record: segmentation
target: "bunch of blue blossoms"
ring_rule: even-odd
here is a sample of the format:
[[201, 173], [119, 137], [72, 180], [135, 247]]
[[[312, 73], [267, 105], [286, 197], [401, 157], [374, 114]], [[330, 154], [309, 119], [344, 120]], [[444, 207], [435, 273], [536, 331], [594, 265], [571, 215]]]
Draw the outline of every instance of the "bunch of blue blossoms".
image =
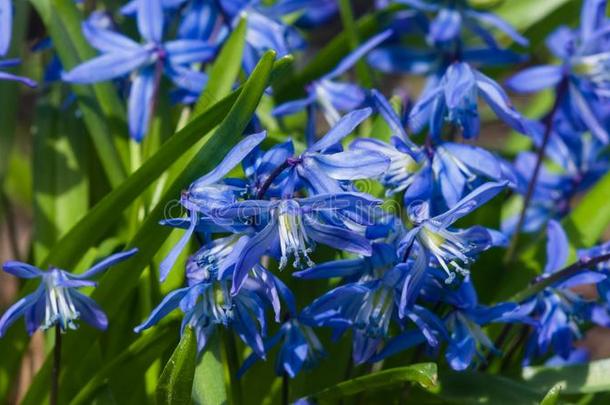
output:
[[[314, 367], [325, 354], [320, 330], [329, 328], [334, 339], [351, 339], [351, 357], [355, 364], [378, 362], [407, 351], [444, 360], [455, 371], [481, 365], [507, 348], [493, 342], [488, 325], [501, 324], [505, 335], [516, 327], [524, 331], [522, 362], [559, 364], [586, 361], [588, 353], [576, 345], [587, 325], [609, 326], [610, 244], [577, 251], [578, 261], [570, 260], [570, 241], [561, 224], [574, 197], [593, 186], [610, 168], [607, 152], [610, 120], [610, 28], [604, 0], [584, 0], [580, 28], [561, 27], [549, 36], [547, 44], [558, 64], [529, 68], [508, 79], [507, 88], [524, 93], [553, 88], [556, 102], [540, 120], [525, 117], [513, 106], [504, 87], [484, 73], [483, 69], [523, 62], [528, 40], [495, 14], [472, 8], [467, 0], [385, 0], [375, 2], [375, 8], [399, 10], [327, 73], [298, 90], [300, 96], [277, 104], [251, 121], [249, 129], [218, 166], [192, 183], [179, 197], [186, 216], [165, 219], [160, 225], [183, 229], [180, 239], [159, 266], [161, 282], [173, 271], [184, 271], [186, 285], [169, 293], [134, 331], [147, 330], [178, 309], [183, 314], [182, 329], [193, 328], [201, 354], [221, 328], [236, 334], [249, 349], [239, 375], [276, 350], [276, 373], [294, 378], [299, 372]], [[130, 136], [139, 142], [148, 134], [157, 100], [168, 95], [162, 78], [169, 79], [175, 101], [192, 105], [207, 85], [206, 67], [213, 62], [237, 25], [245, 19], [247, 28], [242, 70], [249, 75], [265, 50], [273, 49], [279, 57], [309, 49], [301, 32], [326, 23], [339, 13], [335, 0], [279, 0], [271, 3], [254, 0], [130, 0], [119, 10], [123, 18], [134, 19], [139, 41], [117, 32], [111, 18], [93, 14], [81, 29], [99, 55], [60, 75], [65, 82], [81, 84], [113, 80], [126, 95]], [[64, 331], [80, 318], [102, 329], [108, 321], [88, 297], [72, 290], [92, 283], [57, 268], [45, 273], [24, 263], [6, 263], [5, 271], [26, 278], [41, 277], [44, 283], [32, 296], [18, 303], [0, 319], [0, 335], [19, 316], [25, 316], [29, 332], [59, 324]], [[524, 233], [539, 235], [546, 243], [546, 267], [524, 293], [511, 300], [482, 304], [476, 291], [477, 261], [484, 251], [505, 249], [507, 264], [516, 268], [515, 252]], [[529, 140], [533, 148], [510, 159], [477, 145], [486, 112]], [[424, 87], [415, 99], [397, 97], [407, 92], [372, 87], [353, 80], [354, 67], [364, 67], [368, 73], [417, 76]], [[508, 206], [494, 229], [476, 216], [503, 198]], [[306, 119], [301, 137], [274, 139], [298, 114]], [[599, 292], [595, 300], [578, 294], [573, 287], [594, 284]], [[303, 292], [309, 285], [324, 286], [324, 292], [310, 300]], [[185, 269], [174, 269], [182, 254], [188, 254]], [[0, 54], [5, 48], [6, 32], [0, 30]], [[108, 266], [135, 252], [110, 257]], [[10, 3], [0, 0], [0, 19]], [[193, 253], [187, 250], [195, 239], [199, 248]], [[509, 49], [501, 47], [509, 40], [517, 44]]]
[[[605, 259], [603, 246], [583, 254], [577, 274], [563, 278], [561, 270], [568, 265], [568, 240], [558, 220], [569, 211], [569, 198], [589, 187], [609, 168], [604, 155], [607, 83], [604, 61], [608, 28], [604, 1], [585, 1], [581, 30], [561, 28], [549, 38], [549, 48], [564, 61], [560, 66], [533, 68], [510, 79], [510, 88], [531, 92], [550, 85], [557, 88], [557, 103], [541, 122], [526, 118], [515, 109], [502, 86], [481, 72], [480, 68], [524, 61], [524, 56], [501, 47], [494, 34], [501, 33], [523, 47], [528, 41], [495, 15], [473, 9], [464, 1], [404, 1], [394, 2], [406, 6], [384, 30], [363, 43], [321, 79], [306, 85], [306, 97], [279, 105], [271, 113], [279, 119], [304, 111], [308, 118], [304, 144], [289, 140], [264, 150], [265, 132], [257, 121], [251, 126], [260, 132], [245, 136], [214, 170], [192, 183], [179, 199], [188, 216], [166, 220], [162, 224], [186, 229], [182, 238], [161, 265], [161, 280], [165, 279], [195, 233], [202, 247], [186, 261], [187, 286], [170, 293], [136, 331], [147, 329], [178, 307], [184, 314], [183, 329], [189, 324], [196, 332], [200, 352], [219, 328], [231, 328], [252, 351], [240, 374], [279, 345], [276, 373], [293, 377], [303, 369], [313, 367], [325, 351], [315, 330], [330, 327], [336, 340], [350, 330], [354, 363], [375, 362], [419, 345], [431, 356], [443, 353], [449, 366], [459, 371], [484, 360], [487, 353], [500, 353], [483, 328], [491, 323], [520, 324], [530, 332], [523, 363], [539, 359], [552, 347], [553, 363], [587, 358], [574, 345], [584, 323], [610, 324], [606, 312], [606, 269], [594, 267]], [[547, 286], [517, 301], [480, 305], [470, 271], [480, 253], [496, 246], [512, 249], [515, 233], [548, 230], [548, 263], [542, 276], [532, 282]], [[245, 12], [248, 24], [249, 49], [243, 65], [248, 72], [259, 48], [275, 48], [281, 55], [302, 46], [293, 27], [281, 26], [276, 14], [301, 7], [307, 2], [280, 1], [270, 10], [253, 3], [225, 8], [223, 18]], [[425, 75], [425, 85], [420, 95], [406, 111], [397, 111], [380, 91], [349, 82], [346, 73], [362, 59], [381, 72]], [[480, 100], [511, 128], [530, 138], [539, 152], [523, 152], [512, 162], [464, 140], [477, 139], [481, 131]], [[505, 214], [501, 231], [478, 225], [464, 226], [462, 219], [499, 195], [511, 192], [511, 207], [521, 208]], [[304, 306], [290, 289], [318, 279], [329, 279], [328, 291]], [[570, 288], [583, 284], [598, 284], [603, 292], [599, 302], [588, 301]], [[386, 190], [375, 198], [357, 186], [379, 182]], [[321, 137], [315, 127], [319, 111], [331, 128]], [[386, 127], [386, 136], [373, 133], [362, 123], [371, 118], [376, 128]], [[408, 47], [412, 37], [425, 38], [425, 47]], [[268, 326], [266, 309], [271, 309], [278, 327]], [[232, 176], [240, 162], [244, 176]], [[275, 24], [259, 25], [260, 21], [274, 18]], [[193, 12], [184, 8], [184, 24]], [[342, 259], [327, 255], [331, 247]], [[328, 6], [329, 16], [337, 10]]]

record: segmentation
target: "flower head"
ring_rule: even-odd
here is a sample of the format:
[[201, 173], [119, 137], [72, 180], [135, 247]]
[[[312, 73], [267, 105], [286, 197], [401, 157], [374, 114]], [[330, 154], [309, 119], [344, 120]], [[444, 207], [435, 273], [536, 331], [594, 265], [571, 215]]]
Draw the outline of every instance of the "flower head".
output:
[[128, 258], [137, 252], [137, 248], [126, 252], [115, 254], [108, 257], [81, 274], [73, 274], [58, 268], [51, 267], [47, 272], [25, 263], [13, 261], [6, 262], [3, 266], [4, 271], [21, 278], [29, 279], [40, 278], [41, 283], [33, 293], [26, 296], [10, 307], [0, 319], [0, 336], [4, 335], [8, 327], [20, 317], [24, 316], [28, 333], [31, 334], [40, 329], [46, 330], [57, 325], [63, 331], [77, 328], [77, 320], [82, 320], [94, 327], [102, 330], [106, 329], [108, 322], [106, 316], [99, 306], [89, 297], [81, 293], [76, 289], [97, 285], [90, 278], [112, 266]]

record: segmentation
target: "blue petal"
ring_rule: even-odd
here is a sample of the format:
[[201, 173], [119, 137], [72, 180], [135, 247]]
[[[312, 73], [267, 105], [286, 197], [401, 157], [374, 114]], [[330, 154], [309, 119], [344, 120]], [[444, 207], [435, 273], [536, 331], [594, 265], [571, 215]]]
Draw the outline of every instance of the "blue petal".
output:
[[142, 48], [139, 48], [133, 52], [116, 52], [104, 54], [80, 64], [70, 71], [62, 74], [62, 79], [67, 82], [83, 84], [108, 80], [123, 76], [142, 66], [148, 62], [150, 56], [148, 51]]
[[607, 0], [585, 0], [582, 5], [580, 27], [581, 39], [583, 43], [586, 43], [606, 20], [606, 16]]
[[437, 61], [437, 55], [429, 51], [415, 51], [407, 49], [401, 46], [390, 45], [378, 49], [372, 50], [367, 57], [367, 61], [370, 65], [384, 73], [407, 73], [421, 75], [429, 73], [434, 67]]
[[260, 259], [268, 250], [273, 249], [277, 244], [279, 239], [276, 220], [271, 220], [265, 227], [248, 241], [241, 252], [235, 266], [232, 283], [231, 294], [236, 295], [247, 277], [253, 266], [258, 263]]
[[106, 330], [108, 323], [107, 317], [103, 311], [94, 300], [76, 291], [71, 291], [70, 295], [73, 301], [76, 310], [79, 314], [79, 318], [90, 325], [100, 330]]
[[141, 48], [138, 43], [127, 37], [108, 29], [102, 28], [88, 21], [82, 23], [82, 30], [85, 37], [92, 46], [103, 53], [129, 53], [129, 51], [136, 51]]
[[326, 155], [320, 154], [311, 158], [315, 159], [318, 166], [325, 174], [334, 179], [339, 180], [351, 180], [373, 178], [385, 172], [389, 166], [390, 160], [386, 157], [378, 153], [358, 150], [349, 151]]
[[498, 181], [504, 178], [498, 159], [492, 154], [486, 150], [472, 145], [452, 143], [445, 143], [441, 147], [449, 152], [453, 157], [457, 159], [463, 164], [477, 173], [484, 175], [494, 180]]
[[460, 12], [454, 9], [442, 8], [430, 26], [429, 37], [435, 42], [446, 42], [454, 39], [460, 34], [462, 18]]
[[143, 330], [147, 329], [156, 324], [167, 315], [179, 307], [180, 302], [189, 291], [190, 287], [180, 288], [169, 293], [155, 309], [150, 314], [146, 321], [134, 328], [135, 333], [139, 333]]
[[587, 100], [577, 87], [570, 83], [570, 95], [576, 108], [580, 114], [580, 117], [594, 136], [598, 138], [598, 140], [604, 144], [608, 144], [610, 140], [610, 135], [598, 118], [592, 109]]
[[17, 261], [8, 261], [3, 264], [3, 270], [8, 273], [21, 278], [29, 279], [37, 277], [41, 277], [44, 273], [43, 271], [29, 264]]
[[189, 227], [178, 242], [159, 265], [160, 281], [164, 281], [167, 277], [172, 268], [177, 260], [179, 256], [186, 246], [194, 232], [197, 222], [197, 214], [195, 211], [191, 211], [191, 221]]
[[81, 274], [77, 275], [72, 275], [72, 277], [82, 279], [90, 278], [102, 271], [103, 271], [110, 267], [127, 259], [132, 256], [138, 252], [137, 248], [130, 249], [131, 250], [114, 254], [104, 259], [93, 266], [88, 270]]
[[139, 0], [137, 11], [137, 23], [139, 32], [143, 38], [150, 42], [156, 43], [160, 43], [163, 35], [164, 15], [162, 5], [162, 0]]
[[24, 297], [11, 306], [2, 316], [0, 319], [0, 337], [4, 336], [8, 327], [12, 324], [28, 310], [40, 301], [44, 302], [44, 297], [45, 289], [41, 284], [35, 292]]
[[219, 17], [219, 12], [213, 3], [203, 0], [190, 1], [190, 5], [181, 22], [178, 31], [178, 36], [181, 38], [187, 38], [208, 40], [212, 34]]
[[425, 338], [419, 330], [409, 330], [391, 339], [377, 355], [372, 357], [370, 361], [376, 362], [391, 356], [425, 342]]
[[569, 244], [566, 233], [558, 222], [554, 220], [550, 220], [547, 226], [547, 243], [546, 247], [547, 261], [544, 271], [544, 274], [551, 274], [559, 270], [565, 266], [569, 255]]
[[348, 135], [352, 133], [356, 127], [370, 116], [372, 112], [372, 108], [364, 108], [345, 114], [329, 132], [322, 138], [312, 146], [306, 150], [310, 152], [321, 152], [335, 145]]
[[134, 80], [131, 86], [128, 103], [129, 130], [132, 138], [139, 142], [143, 139], [147, 132], [149, 127], [154, 102], [155, 86], [155, 67], [147, 67], [140, 71]]
[[367, 269], [367, 262], [363, 259], [353, 259], [349, 260], [337, 260], [323, 263], [302, 271], [293, 272], [292, 276], [303, 279], [324, 279], [338, 277], [348, 277], [364, 273]]
[[10, 47], [11, 41], [13, 13], [12, 0], [1, 0], [0, 3], [0, 55], [5, 55], [8, 51]]
[[324, 79], [332, 79], [344, 73], [356, 64], [360, 58], [361, 58], [374, 48], [376, 47], [393, 34], [392, 30], [388, 29], [372, 37], [365, 42], [349, 54], [330, 72], [323, 76]]
[[295, 100], [289, 101], [279, 105], [272, 110], [272, 115], [279, 117], [294, 114], [298, 112], [303, 111], [311, 104], [315, 101], [316, 97], [315, 93], [311, 92], [306, 98]]
[[536, 66], [521, 71], [511, 77], [506, 83], [509, 89], [518, 92], [525, 93], [534, 92], [557, 85], [561, 80], [563, 76], [563, 70], [561, 66], [545, 65], [541, 66]]
[[228, 152], [224, 158], [213, 170], [192, 183], [190, 190], [196, 191], [198, 188], [206, 186], [219, 181], [250, 154], [250, 152], [264, 140], [266, 136], [266, 131], [247, 136]]
[[471, 192], [463, 198], [453, 207], [444, 213], [439, 215], [434, 218], [437, 221], [441, 222], [443, 227], [449, 226], [460, 218], [466, 215], [481, 206], [501, 192], [506, 186], [507, 182], [488, 182], [479, 187]]
[[16, 81], [21, 83], [29, 87], [34, 88], [37, 86], [37, 82], [31, 79], [26, 77], [20, 76], [5, 72], [0, 72], [0, 80], [5, 80]]
[[452, 334], [452, 338], [446, 350], [445, 356], [451, 367], [455, 370], [461, 371], [466, 369], [469, 367], [476, 352], [476, 343], [473, 337], [468, 332], [466, 326], [459, 321], [456, 321], [456, 331]]
[[528, 46], [529, 42], [527, 38], [524, 37], [519, 33], [508, 23], [496, 15], [492, 13], [475, 11], [473, 10], [469, 10], [465, 11], [466, 15], [479, 21], [485, 23], [494, 27], [501, 31], [507, 35], [514, 41], [519, 44], [523, 46]]
[[479, 72], [475, 72], [478, 87], [482, 96], [490, 107], [495, 113], [500, 118], [514, 129], [524, 134], [528, 134], [530, 132], [527, 127], [523, 117], [515, 110], [503, 89], [494, 81]]
[[305, 223], [307, 235], [317, 242], [341, 250], [366, 256], [372, 255], [372, 248], [370, 243], [365, 237], [346, 229], [320, 223], [307, 217]]
[[195, 63], [202, 63], [208, 61], [216, 55], [216, 47], [207, 43], [207, 42], [199, 40], [182, 39], [167, 42], [164, 45], [165, 50], [167, 51], [170, 63], [177, 65]]
[[235, 305], [234, 310], [235, 318], [233, 322], [233, 327], [244, 343], [248, 344], [257, 354], [260, 358], [265, 358], [265, 350], [261, 334], [257, 329], [255, 324], [250, 317], [250, 313], [240, 305]]

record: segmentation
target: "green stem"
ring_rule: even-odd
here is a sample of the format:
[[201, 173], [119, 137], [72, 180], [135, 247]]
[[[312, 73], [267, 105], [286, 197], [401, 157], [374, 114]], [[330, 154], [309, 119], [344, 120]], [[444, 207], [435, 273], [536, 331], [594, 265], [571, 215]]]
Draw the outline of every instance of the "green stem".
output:
[[229, 377], [230, 392], [232, 405], [240, 405], [243, 403], [241, 386], [240, 381], [237, 377], [237, 373], [239, 366], [239, 359], [235, 339], [231, 331], [225, 328], [222, 328], [223, 334], [223, 340]]
[[610, 253], [591, 258], [582, 259], [547, 277], [539, 280], [524, 290], [512, 297], [511, 301], [518, 302], [516, 303], [522, 302], [535, 295], [546, 288], [561, 281], [577, 274], [585, 269], [589, 269], [598, 264], [610, 260]]
[[[358, 47], [360, 43], [358, 29], [354, 18], [352, 6], [350, 0], [340, 0], [338, 1], [342, 24], [347, 35], [350, 47], [352, 51]], [[355, 68], [359, 83], [366, 87], [371, 87], [373, 82], [372, 81], [371, 73], [366, 64], [362, 61], [358, 61]]]
[[55, 327], [55, 337], [54, 350], [53, 365], [51, 382], [50, 401], [50, 405], [57, 405], [59, 396], [59, 381], [61, 358], [61, 344], [62, 340], [61, 327], [57, 324]]

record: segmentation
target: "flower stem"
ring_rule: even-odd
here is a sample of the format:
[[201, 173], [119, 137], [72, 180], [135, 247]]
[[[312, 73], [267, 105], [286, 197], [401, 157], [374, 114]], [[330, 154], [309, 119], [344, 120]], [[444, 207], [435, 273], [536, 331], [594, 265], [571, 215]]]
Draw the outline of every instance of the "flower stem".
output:
[[62, 339], [61, 328], [59, 325], [55, 325], [55, 337], [54, 352], [52, 374], [51, 380], [50, 405], [58, 405], [59, 389], [59, 381], [61, 358], [61, 347]]
[[290, 389], [289, 384], [290, 382], [288, 374], [285, 371], [282, 375], [282, 405], [289, 405], [289, 391]]
[[286, 169], [290, 166], [290, 162], [287, 160], [280, 165], [275, 168], [265, 180], [257, 193], [257, 199], [262, 199], [269, 188], [275, 179]]
[[563, 100], [565, 94], [568, 89], [568, 79], [564, 78], [556, 87], [555, 101], [551, 109], [543, 119], [543, 123], [545, 128], [541, 145], [538, 149], [535, 167], [526, 192], [519, 218], [508, 248], [505, 258], [505, 263], [511, 263], [514, 261], [520, 233], [523, 227], [527, 210], [531, 202], [533, 196], [544, 158], [546, 149], [552, 133], [553, 123], [554, 118]]
[[223, 332], [223, 341], [228, 369], [229, 374], [229, 378], [231, 398], [231, 403], [234, 405], [239, 405], [243, 403], [242, 396], [241, 385], [239, 380], [237, 377], [237, 372], [239, 368], [239, 362], [238, 353], [234, 336], [233, 336], [232, 332], [225, 328], [222, 328]]
[[522, 302], [535, 295], [539, 292], [552, 285], [577, 274], [581, 271], [592, 267], [603, 262], [610, 261], [610, 253], [590, 258], [582, 259], [547, 277], [539, 280], [524, 290], [512, 297], [511, 301], [519, 303]]

